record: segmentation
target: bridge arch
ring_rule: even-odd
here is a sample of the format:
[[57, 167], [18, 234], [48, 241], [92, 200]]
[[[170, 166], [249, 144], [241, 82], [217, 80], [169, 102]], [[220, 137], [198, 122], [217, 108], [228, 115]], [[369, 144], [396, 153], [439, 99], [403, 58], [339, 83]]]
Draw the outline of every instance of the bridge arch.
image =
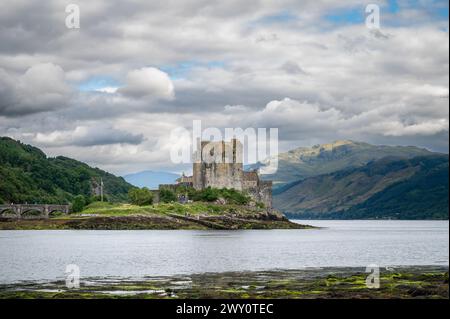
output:
[[66, 214], [64, 210], [65, 209], [58, 208], [54, 208], [56, 209], [49, 209], [48, 212], [48, 217], [56, 217], [61, 216]]
[[12, 207], [3, 207], [5, 208], [0, 208], [0, 218], [17, 218], [17, 214], [16, 210]]
[[42, 218], [43, 216], [44, 218], [45, 214], [44, 210], [38, 207], [33, 207], [31, 208], [24, 208], [21, 212], [20, 217], [24, 219]]

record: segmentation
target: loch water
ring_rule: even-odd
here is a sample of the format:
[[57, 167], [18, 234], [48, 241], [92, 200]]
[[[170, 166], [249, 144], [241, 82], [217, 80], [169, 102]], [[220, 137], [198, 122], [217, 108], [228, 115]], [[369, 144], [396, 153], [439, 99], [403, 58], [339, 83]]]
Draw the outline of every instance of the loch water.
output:
[[74, 264], [79, 266], [81, 278], [100, 277], [139, 278], [143, 277], [212, 272], [269, 270], [282, 269], [299, 269], [305, 267], [364, 267], [371, 264], [387, 267], [419, 265], [449, 265], [449, 221], [367, 221], [363, 220], [345, 221], [308, 220], [295, 222], [323, 227], [319, 229], [297, 230], [247, 230], [227, 231], [171, 230], [125, 231], [73, 230], [0, 231], [0, 283], [12, 283], [24, 281], [51, 281], [65, 278], [67, 265]]

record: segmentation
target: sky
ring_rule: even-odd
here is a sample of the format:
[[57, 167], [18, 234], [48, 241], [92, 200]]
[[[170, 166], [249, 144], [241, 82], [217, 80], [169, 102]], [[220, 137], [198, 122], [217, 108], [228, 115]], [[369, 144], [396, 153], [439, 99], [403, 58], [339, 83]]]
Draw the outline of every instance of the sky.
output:
[[[0, 11], [0, 136], [8, 136], [43, 149], [50, 156], [67, 156], [120, 175], [149, 169], [179, 172], [187, 167], [171, 162], [169, 154], [173, 145], [188, 143], [185, 139], [174, 138], [170, 132], [181, 127], [191, 130], [194, 120], [202, 120], [202, 127], [233, 128], [279, 128], [279, 151], [345, 139], [392, 145], [414, 145], [436, 151], [449, 152], [449, 56], [448, 1], [418, 0], [377, 1], [281, 0], [213, 1], [209, 0], [157, 1], [133, 0], [129, 1], [99, 0], [60, 1], [2, 0]], [[80, 28], [70, 29], [66, 26], [66, 5], [77, 4], [80, 10]], [[380, 28], [369, 28], [366, 24], [366, 5], [377, 4], [380, 10]]]

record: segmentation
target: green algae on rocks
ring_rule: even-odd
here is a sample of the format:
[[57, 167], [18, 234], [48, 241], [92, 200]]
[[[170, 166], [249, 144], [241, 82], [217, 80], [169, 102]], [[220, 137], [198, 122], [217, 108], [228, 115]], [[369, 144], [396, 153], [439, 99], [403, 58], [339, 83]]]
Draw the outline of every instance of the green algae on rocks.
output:
[[140, 279], [90, 278], [82, 280], [79, 289], [67, 289], [63, 281], [40, 283], [29, 282], [16, 284], [0, 285], [0, 298], [77, 299], [194, 299], [203, 298], [226, 299], [265, 299], [270, 298], [293, 299], [356, 299], [447, 299], [449, 295], [448, 274], [448, 267], [432, 266], [422, 266], [418, 267], [404, 267], [388, 270], [380, 270], [380, 285], [379, 289], [369, 288], [366, 284], [367, 273], [361, 268], [308, 268], [296, 270], [214, 273], [156, 277], [145, 277]]

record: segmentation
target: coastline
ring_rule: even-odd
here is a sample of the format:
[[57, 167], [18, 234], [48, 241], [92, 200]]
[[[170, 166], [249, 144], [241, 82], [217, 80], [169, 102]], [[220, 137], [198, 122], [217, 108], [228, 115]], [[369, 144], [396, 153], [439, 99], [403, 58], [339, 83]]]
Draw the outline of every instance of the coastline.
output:
[[295, 223], [284, 218], [271, 219], [252, 217], [247, 218], [243, 217], [236, 218], [225, 215], [220, 215], [196, 217], [188, 217], [181, 215], [173, 214], [163, 215], [104, 216], [86, 217], [75, 217], [40, 219], [28, 219], [24, 220], [6, 219], [0, 220], [0, 230], [63, 230], [67, 229], [76, 230], [210, 230], [214, 229], [219, 230], [269, 229], [317, 229], [317, 227]]
[[0, 230], [47, 230], [70, 229], [97, 230], [208, 230], [212, 229], [223, 230], [264, 229], [313, 229], [317, 227], [292, 222], [279, 212], [275, 210], [242, 205], [199, 202], [182, 204], [178, 203], [162, 203], [145, 206], [115, 203], [108, 203], [96, 202], [86, 207], [83, 211], [66, 215], [62, 214], [45, 219], [31, 216], [21, 219], [4, 217], [0, 219]]
[[406, 266], [393, 268], [380, 268], [380, 288], [369, 288], [366, 284], [366, 279], [369, 274], [365, 272], [365, 268], [357, 267], [342, 267], [306, 268], [295, 270], [278, 270], [212, 273], [151, 277], [145, 277], [141, 279], [119, 278], [91, 278], [81, 279], [80, 287], [76, 289], [66, 289], [64, 281], [42, 282], [25, 282], [14, 284], [0, 284], [0, 299], [19, 298], [60, 299], [112, 299], [135, 298], [144, 299], [198, 299], [202, 298], [217, 299], [221, 298], [230, 299], [264, 299], [271, 298], [294, 299], [346, 299], [351, 298], [374, 299], [390, 299], [394, 298], [411, 299], [447, 299], [449, 291], [448, 280], [448, 266]]

